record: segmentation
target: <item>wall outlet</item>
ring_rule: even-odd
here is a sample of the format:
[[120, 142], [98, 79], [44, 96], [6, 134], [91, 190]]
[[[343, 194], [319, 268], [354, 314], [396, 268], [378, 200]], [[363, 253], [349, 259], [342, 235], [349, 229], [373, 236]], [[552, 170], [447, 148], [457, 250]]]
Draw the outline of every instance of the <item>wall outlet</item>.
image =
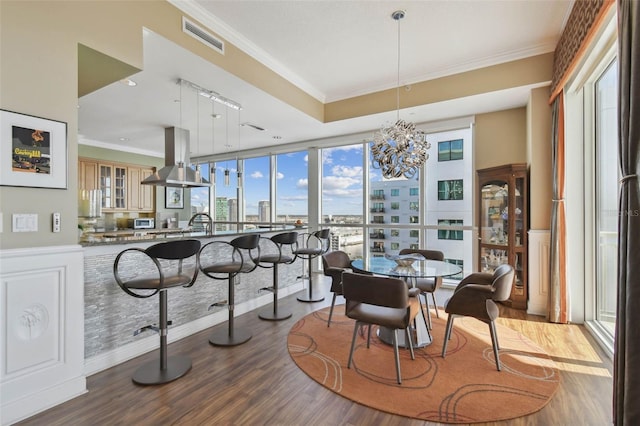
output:
[[61, 217], [59, 212], [56, 212], [52, 214], [52, 232], [56, 233], [60, 232], [61, 228]]

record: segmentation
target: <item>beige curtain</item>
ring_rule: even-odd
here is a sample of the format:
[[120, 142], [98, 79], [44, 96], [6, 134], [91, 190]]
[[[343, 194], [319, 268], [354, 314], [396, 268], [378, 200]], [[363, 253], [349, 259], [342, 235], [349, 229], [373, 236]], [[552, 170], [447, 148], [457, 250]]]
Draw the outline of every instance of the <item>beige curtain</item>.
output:
[[619, 154], [622, 177], [619, 203], [618, 267], [618, 296], [614, 358], [614, 424], [619, 425], [640, 425], [640, 419], [640, 213], [640, 204], [638, 176], [640, 170], [640, 2], [633, 0], [618, 0], [618, 29], [619, 97], [618, 101], [619, 127]]
[[566, 229], [564, 195], [565, 155], [564, 126], [564, 107], [563, 103], [564, 95], [561, 91], [554, 100], [552, 107], [552, 159], [553, 187], [553, 197], [551, 217], [549, 286], [548, 317], [549, 321], [559, 323], [568, 323], [568, 294], [566, 276]]

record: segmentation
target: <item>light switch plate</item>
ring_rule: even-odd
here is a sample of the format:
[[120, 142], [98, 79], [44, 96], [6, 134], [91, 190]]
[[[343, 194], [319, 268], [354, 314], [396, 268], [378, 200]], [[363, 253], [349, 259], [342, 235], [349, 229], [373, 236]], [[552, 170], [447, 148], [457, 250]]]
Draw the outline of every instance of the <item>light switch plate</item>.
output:
[[52, 214], [52, 232], [57, 233], [59, 233], [61, 229], [61, 217], [59, 212], [56, 212]]
[[38, 214], [12, 214], [12, 232], [38, 232]]

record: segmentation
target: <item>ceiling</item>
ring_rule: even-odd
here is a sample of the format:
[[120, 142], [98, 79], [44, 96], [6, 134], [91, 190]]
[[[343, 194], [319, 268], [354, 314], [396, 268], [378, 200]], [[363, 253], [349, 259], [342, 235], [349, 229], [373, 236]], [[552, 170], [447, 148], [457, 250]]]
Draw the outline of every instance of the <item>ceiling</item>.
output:
[[[401, 86], [551, 51], [555, 48], [572, 5], [572, 0], [508, 0], [340, 1], [267, 1], [171, 0], [173, 4], [205, 25], [217, 34], [263, 63], [320, 101], [331, 102], [395, 87]], [[138, 84], [134, 88], [116, 82], [79, 99], [79, 138], [82, 143], [160, 156], [164, 155], [164, 128], [174, 126], [186, 128], [191, 132], [191, 157], [229, 152], [373, 131], [396, 118], [396, 111], [329, 123], [322, 123], [146, 29], [144, 35], [144, 70], [130, 77]], [[420, 123], [527, 105], [529, 86], [412, 108], [400, 112], [403, 118]], [[190, 81], [240, 103], [243, 109], [237, 112], [199, 96], [196, 92], [176, 83], [179, 78]], [[397, 9], [406, 10], [406, 17], [398, 23], [390, 15]], [[238, 125], [246, 122], [262, 127], [264, 131]]]

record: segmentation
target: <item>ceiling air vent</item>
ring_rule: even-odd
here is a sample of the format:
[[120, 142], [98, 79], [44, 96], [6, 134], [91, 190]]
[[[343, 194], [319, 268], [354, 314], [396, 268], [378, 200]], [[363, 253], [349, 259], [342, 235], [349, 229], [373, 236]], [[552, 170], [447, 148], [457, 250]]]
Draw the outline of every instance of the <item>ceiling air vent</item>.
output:
[[183, 16], [182, 21], [182, 28], [185, 33], [189, 35], [214, 49], [220, 53], [224, 55], [224, 42], [220, 40], [193, 22], [188, 20], [187, 18]]
[[249, 122], [245, 122], [240, 124], [240, 126], [246, 127], [250, 127], [256, 130], [261, 131], [265, 131], [266, 129], [264, 128]]

